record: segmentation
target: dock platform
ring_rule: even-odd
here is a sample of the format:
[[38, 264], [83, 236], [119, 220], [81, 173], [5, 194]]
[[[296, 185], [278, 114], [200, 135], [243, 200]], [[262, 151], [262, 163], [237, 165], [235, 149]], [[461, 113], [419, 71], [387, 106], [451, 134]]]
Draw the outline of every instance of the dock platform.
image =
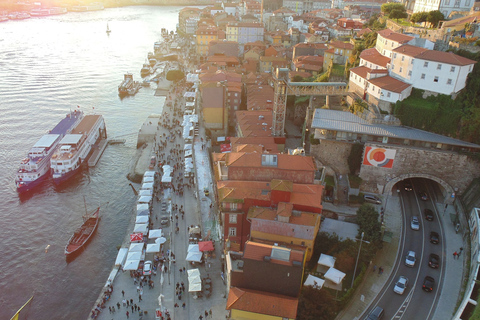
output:
[[96, 166], [97, 163], [104, 151], [108, 144], [108, 140], [106, 139], [101, 139], [98, 143], [93, 146], [94, 150], [88, 161], [88, 165], [89, 167], [93, 167]]

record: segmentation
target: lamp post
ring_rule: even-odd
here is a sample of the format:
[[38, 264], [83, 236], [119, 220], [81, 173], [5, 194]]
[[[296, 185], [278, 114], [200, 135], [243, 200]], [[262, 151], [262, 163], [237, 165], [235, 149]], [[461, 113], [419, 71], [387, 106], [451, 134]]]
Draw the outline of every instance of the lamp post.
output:
[[[361, 252], [362, 242], [364, 242], [363, 238], [364, 236], [364, 232], [362, 232], [360, 242], [359, 248], [356, 260], [355, 268], [354, 269], [354, 273], [352, 279], [351, 288], [352, 288], [354, 283], [356, 272], [357, 267], [360, 253]], [[366, 243], [370, 243], [371, 242], [365, 241]]]

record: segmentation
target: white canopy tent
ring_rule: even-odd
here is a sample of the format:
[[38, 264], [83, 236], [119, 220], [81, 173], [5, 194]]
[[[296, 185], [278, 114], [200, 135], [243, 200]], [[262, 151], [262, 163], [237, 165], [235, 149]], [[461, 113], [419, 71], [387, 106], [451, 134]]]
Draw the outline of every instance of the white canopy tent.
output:
[[340, 284], [345, 276], [346, 276], [346, 274], [332, 267], [332, 268], [329, 269], [325, 275], [324, 274], [325, 279], [329, 280], [335, 283], [336, 284]]
[[143, 233], [145, 236], [148, 232], [148, 225], [146, 224], [135, 224], [134, 231], [134, 232], [139, 233]]
[[141, 189], [142, 190], [153, 190], [154, 188], [154, 183], [152, 182], [148, 183], [143, 183]]
[[149, 206], [150, 205], [142, 203], [144, 204], [137, 204], [137, 216], [148, 216], [150, 212], [149, 207]]
[[139, 190], [138, 193], [139, 196], [152, 196], [153, 194], [153, 190], [151, 189], [148, 189], [144, 190]]
[[325, 254], [322, 253], [319, 258], [318, 262], [317, 263], [317, 272], [319, 272], [323, 274], [327, 272], [329, 268], [330, 268], [334, 267], [336, 258], [332, 256]]
[[200, 272], [199, 269], [192, 269], [187, 271], [188, 275], [189, 288], [189, 292], [196, 292], [201, 291], [201, 285], [202, 285]]
[[142, 252], [143, 248], [144, 248], [144, 244], [142, 243], [131, 243], [129, 248], [128, 251], [131, 252]]
[[152, 196], [139, 196], [138, 201], [137, 199], [137, 204], [139, 204], [143, 203], [147, 204], [151, 203], [152, 199]]
[[149, 253], [155, 253], [160, 252], [160, 244], [158, 243], [155, 243], [151, 244], [147, 244], [146, 252]]
[[142, 180], [142, 184], [147, 183], [154, 183], [154, 177], [152, 176], [144, 176]]
[[154, 171], [146, 171], [143, 176], [146, 177], [155, 177], [156, 172]]
[[305, 282], [304, 281], [304, 286], [311, 286], [315, 288], [320, 289], [322, 288], [325, 281], [325, 280], [322, 279], [311, 275], [309, 274]]
[[123, 265], [126, 259], [128, 252], [128, 248], [123, 247], [119, 249], [115, 262], [115, 265]]
[[171, 183], [172, 181], [172, 177], [168, 175], [165, 175], [165, 173], [162, 177], [162, 181], [160, 182], [165, 183]]
[[200, 252], [199, 247], [199, 245], [197, 244], [189, 244], [187, 252]]
[[142, 223], [148, 223], [149, 217], [146, 215], [142, 216], [137, 216], [136, 219], [135, 223], [137, 224]]
[[187, 150], [192, 150], [192, 144], [185, 144], [184, 147], [185, 152]]
[[129, 250], [127, 257], [127, 261], [132, 260], [138, 260], [140, 261], [142, 256], [142, 252], [137, 252], [139, 251], [134, 252], [130, 252]]
[[163, 244], [164, 243], [168, 240], [167, 239], [163, 237], [162, 237], [155, 239], [155, 243]]
[[201, 262], [203, 254], [202, 252], [188, 252], [185, 260], [191, 262]]
[[124, 265], [123, 270], [137, 270], [140, 262], [140, 260], [127, 260]]
[[158, 238], [162, 237], [162, 229], [151, 229], [153, 230], [149, 230], [149, 239]]

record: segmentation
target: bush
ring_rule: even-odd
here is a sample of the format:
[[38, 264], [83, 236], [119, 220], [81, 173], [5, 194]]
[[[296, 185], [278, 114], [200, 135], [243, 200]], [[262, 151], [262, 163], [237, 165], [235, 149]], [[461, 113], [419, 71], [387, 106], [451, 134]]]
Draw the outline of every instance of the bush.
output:
[[361, 143], [354, 143], [352, 146], [351, 151], [347, 159], [350, 172], [350, 174], [354, 175], [359, 171], [361, 166], [363, 153], [363, 149], [364, 145]]
[[313, 145], [318, 145], [320, 144], [320, 140], [319, 139], [315, 139], [314, 136], [314, 134], [311, 134], [309, 140], [310, 138], [310, 144]]
[[169, 82], [170, 81], [176, 82], [181, 80], [184, 79], [185, 76], [183, 72], [179, 70], [171, 70], [167, 72], [166, 78]]
[[349, 177], [350, 185], [351, 188], [359, 188], [363, 180], [363, 179], [358, 176], [349, 174], [348, 177]]
[[357, 196], [353, 195], [349, 195], [349, 203], [352, 204], [364, 204], [365, 200], [364, 201], [363, 194], [361, 193]]

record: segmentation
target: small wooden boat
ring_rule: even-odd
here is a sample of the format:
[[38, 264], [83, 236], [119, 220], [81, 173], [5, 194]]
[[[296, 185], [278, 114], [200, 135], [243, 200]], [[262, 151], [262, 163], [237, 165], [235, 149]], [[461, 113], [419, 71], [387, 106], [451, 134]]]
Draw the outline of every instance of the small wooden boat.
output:
[[108, 36], [111, 32], [111, 30], [109, 28], [108, 22], [107, 25], [106, 32]]
[[69, 256], [70, 255], [76, 252], [84, 246], [91, 238], [93, 234], [97, 227], [99, 219], [99, 211], [100, 207], [98, 207], [92, 214], [84, 216], [84, 222], [81, 227], [76, 230], [68, 242], [65, 248], [65, 255]]

